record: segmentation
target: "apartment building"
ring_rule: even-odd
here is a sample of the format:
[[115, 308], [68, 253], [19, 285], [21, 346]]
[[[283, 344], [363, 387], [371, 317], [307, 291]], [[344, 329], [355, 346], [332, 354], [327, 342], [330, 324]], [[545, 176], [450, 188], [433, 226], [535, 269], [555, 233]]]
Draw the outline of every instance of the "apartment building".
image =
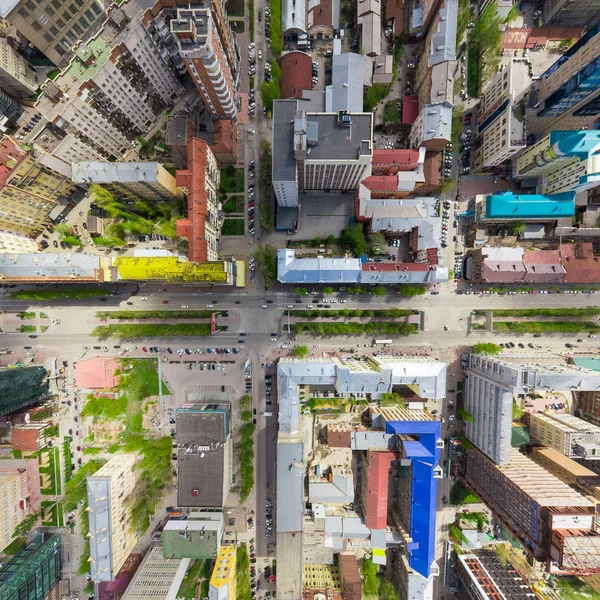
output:
[[221, 546], [218, 553], [210, 581], [209, 594], [209, 600], [236, 600], [236, 545], [230, 546]]
[[510, 355], [498, 357], [471, 354], [466, 372], [464, 395], [464, 409], [473, 416], [472, 422], [466, 422], [466, 437], [496, 464], [503, 465], [510, 461], [511, 443], [512, 411], [513, 402], [516, 397], [539, 391], [558, 390], [595, 390], [600, 384], [600, 373], [572, 365], [561, 364], [553, 360], [547, 360], [542, 356], [530, 356], [526, 358]]
[[121, 454], [114, 456], [93, 475], [87, 478], [87, 489], [90, 542], [90, 564], [91, 580], [95, 583], [113, 581], [137, 542], [137, 534], [132, 531], [130, 509], [127, 500], [134, 490], [137, 482], [136, 467], [137, 457], [133, 454]]
[[530, 434], [532, 438], [546, 445], [559, 451], [569, 458], [592, 460], [600, 460], [600, 427], [569, 414], [535, 413], [530, 416]]
[[0, 468], [0, 501], [2, 505], [2, 510], [0, 510], [0, 548], [3, 549], [13, 541], [13, 534], [18, 524], [22, 522], [24, 518], [28, 516], [29, 510], [26, 499], [29, 495], [29, 487], [27, 473], [25, 468], [20, 469], [16, 468]]
[[331, 192], [356, 190], [361, 180], [371, 174], [373, 113], [349, 113], [342, 111], [337, 113], [309, 112], [303, 109], [304, 99], [276, 100], [274, 107], [272, 182], [279, 205], [285, 207], [298, 207], [298, 192], [315, 191]]
[[32, 533], [32, 538], [28, 544], [13, 556], [7, 557], [0, 570], [0, 600], [12, 600], [16, 598], [26, 598], [30, 600], [54, 600], [63, 597], [62, 566], [62, 558], [61, 535], [45, 533], [43, 529], [37, 529]]
[[23, 107], [0, 89], [0, 118], [1, 120], [4, 116], [10, 124], [15, 125], [24, 111]]
[[176, 172], [176, 184], [187, 191], [187, 217], [177, 221], [177, 236], [187, 239], [189, 244], [189, 260], [195, 262], [217, 261], [219, 257], [219, 244], [220, 232], [218, 220], [219, 200], [220, 170], [215, 157], [207, 143], [193, 137], [188, 143], [188, 170]]
[[56, 80], [46, 82], [43, 87], [44, 92], [38, 101], [37, 108], [47, 120], [77, 138], [84, 144], [105, 158], [121, 158], [131, 147], [137, 145], [136, 138], [145, 134], [163, 112], [183, 90], [179, 78], [163, 55], [163, 49], [157, 45], [152, 35], [139, 21], [129, 26], [115, 27], [111, 20], [111, 26], [104, 29], [101, 34], [87, 44], [78, 46], [72, 61]]
[[10, 0], [3, 3], [0, 9], [0, 16], [6, 19], [43, 54], [56, 65], [65, 65], [73, 55], [72, 48], [79, 41], [86, 43], [96, 35], [105, 22], [107, 17], [105, 10], [107, 4], [102, 0], [52, 0], [51, 2], [37, 3], [32, 0]]
[[456, 571], [458, 580], [457, 589], [457, 596], [462, 600], [487, 600], [491, 598], [509, 598], [513, 600], [534, 600], [538, 597], [512, 564], [501, 562], [494, 548], [473, 549], [457, 554]]
[[597, 0], [589, 0], [585, 2], [580, 2], [576, 0], [545, 0], [543, 7], [544, 24], [548, 26], [563, 27], [580, 27], [589, 28], [594, 26], [600, 19], [600, 2]]
[[483, 170], [499, 166], [523, 149], [526, 144], [526, 98], [531, 82], [528, 70], [528, 66], [525, 62], [513, 60], [491, 80], [483, 95], [482, 108], [477, 127], [479, 143], [474, 152], [474, 169]]
[[466, 463], [461, 465], [461, 474], [466, 485], [483, 501], [511, 533], [535, 559], [546, 562], [546, 572], [567, 575], [582, 575], [600, 572], [600, 537], [595, 524], [595, 504], [548, 472], [516, 449], [511, 448], [506, 464], [498, 466], [477, 449], [472, 449], [464, 459]]
[[412, 125], [410, 133], [410, 147], [416, 149], [422, 147], [432, 151], [441, 152], [451, 140], [452, 107], [452, 103], [448, 101], [429, 103], [422, 107], [416, 119]]
[[6, 37], [0, 37], [0, 89], [14, 97], [23, 98], [34, 96], [38, 86], [36, 74], [33, 68], [26, 58], [17, 52], [8, 42]]
[[74, 182], [79, 185], [89, 185], [96, 184], [108, 190], [119, 200], [139, 200], [152, 202], [171, 201], [180, 199], [184, 196], [177, 186], [175, 178], [159, 162], [128, 162], [124, 163], [104, 162], [81, 162], [73, 164], [72, 172]]
[[59, 216], [68, 206], [71, 196], [76, 188], [70, 177], [69, 168], [64, 164], [36, 148], [26, 153], [10, 136], [5, 136], [0, 142], [0, 230], [28, 237], [35, 237], [50, 223], [51, 219]]
[[528, 134], [543, 136], [553, 131], [595, 129], [597, 120], [600, 115], [600, 21], [593, 26], [567, 51], [533, 83], [529, 99], [527, 119]]
[[170, 29], [177, 42], [179, 51], [191, 77], [203, 100], [206, 107], [215, 118], [237, 120], [240, 61], [237, 44], [229, 26], [221, 0], [212, 0], [208, 7], [177, 8], [177, 17], [170, 22]]
[[598, 152], [600, 148], [600, 132], [596, 130], [590, 131], [554, 131], [520, 153], [514, 162], [513, 174], [517, 178], [526, 178], [535, 177], [539, 178], [538, 190], [543, 194], [550, 194], [571, 191], [579, 192], [592, 189], [600, 184], [600, 156]]

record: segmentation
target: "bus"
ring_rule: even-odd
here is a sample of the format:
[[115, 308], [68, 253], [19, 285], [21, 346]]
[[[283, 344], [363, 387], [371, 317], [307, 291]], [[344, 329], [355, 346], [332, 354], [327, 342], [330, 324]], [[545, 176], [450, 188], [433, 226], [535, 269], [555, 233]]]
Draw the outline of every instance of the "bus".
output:
[[393, 340], [389, 339], [376, 339], [372, 341], [374, 345], [382, 345], [387, 346], [393, 343]]

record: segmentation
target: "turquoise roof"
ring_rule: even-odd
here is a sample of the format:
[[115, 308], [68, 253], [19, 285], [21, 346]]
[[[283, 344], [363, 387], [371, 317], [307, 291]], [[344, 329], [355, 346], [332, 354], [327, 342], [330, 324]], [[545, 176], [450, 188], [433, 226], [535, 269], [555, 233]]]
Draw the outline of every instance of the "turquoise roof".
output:
[[591, 370], [600, 372], [600, 359], [596, 358], [578, 358], [573, 361], [576, 366]]
[[563, 156], [568, 156], [577, 157], [581, 160], [587, 159], [589, 155], [595, 152], [600, 145], [600, 131], [596, 130], [581, 130], [579, 131], [552, 131], [550, 134], [550, 145], [553, 146], [558, 142], [558, 149]]
[[486, 196], [486, 219], [556, 219], [573, 216], [575, 212], [575, 192], [569, 192], [545, 195], [538, 194], [515, 195], [510, 192]]

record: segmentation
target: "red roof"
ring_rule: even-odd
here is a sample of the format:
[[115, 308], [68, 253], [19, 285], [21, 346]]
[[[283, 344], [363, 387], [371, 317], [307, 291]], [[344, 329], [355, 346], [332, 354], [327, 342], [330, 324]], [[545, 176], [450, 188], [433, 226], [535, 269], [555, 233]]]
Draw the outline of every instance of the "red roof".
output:
[[189, 261], [202, 263], [208, 261], [208, 245], [205, 234], [205, 229], [208, 216], [208, 201], [205, 181], [209, 147], [206, 142], [197, 138], [193, 138], [188, 141], [187, 147], [188, 157], [188, 170], [176, 171], [176, 185], [180, 187], [186, 187], [188, 192], [188, 218], [177, 220], [176, 225], [177, 236], [187, 238], [189, 243]]
[[0, 145], [0, 187], [4, 186], [9, 176], [18, 163], [24, 159], [26, 155], [9, 136], [5, 136]]
[[402, 124], [411, 125], [415, 122], [419, 113], [419, 97], [416, 95], [411, 95], [409, 96], [404, 96], [402, 107]]
[[563, 280], [566, 283], [598, 283], [600, 280], [600, 256], [594, 255], [593, 247], [593, 243], [579, 243], [575, 244], [564, 244], [561, 251], [562, 263], [566, 270], [566, 274]]
[[510, 28], [505, 30], [502, 36], [502, 47], [505, 49], [525, 49], [531, 30], [530, 28]]
[[557, 250], [531, 250], [523, 253], [523, 261], [525, 264], [536, 265], [552, 265], [560, 263], [560, 252]]
[[368, 528], [378, 530], [386, 528], [387, 524], [388, 492], [388, 475], [391, 462], [397, 458], [396, 454], [390, 451], [375, 451], [371, 450], [368, 452], [369, 460], [367, 479], [366, 516], [365, 523]]
[[281, 98], [302, 98], [302, 90], [311, 90], [312, 86], [312, 57], [304, 52], [294, 51], [286, 54], [281, 57], [281, 70], [282, 74], [281, 81]]
[[388, 191], [398, 191], [398, 176], [370, 176], [365, 178], [361, 183], [370, 190], [373, 191], [381, 190]]
[[84, 389], [112, 389], [118, 385], [120, 377], [115, 374], [119, 366], [117, 359], [110, 359], [99, 358], [78, 362], [75, 366], [75, 371], [77, 386]]
[[391, 173], [379, 172], [387, 166], [391, 167], [391, 170], [396, 170], [411, 171], [415, 169], [418, 163], [420, 154], [418, 150], [404, 149], [394, 149], [390, 150], [374, 150], [372, 159], [373, 173], [378, 175], [393, 174]]

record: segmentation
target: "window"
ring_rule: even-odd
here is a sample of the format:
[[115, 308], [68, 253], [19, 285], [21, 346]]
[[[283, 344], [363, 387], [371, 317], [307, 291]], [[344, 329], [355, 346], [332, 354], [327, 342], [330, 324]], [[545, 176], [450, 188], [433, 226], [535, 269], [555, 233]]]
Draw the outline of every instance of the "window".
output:
[[49, 6], [46, 6], [44, 10], [48, 16], [52, 17], [55, 13], [55, 12], [53, 8]]
[[81, 36], [83, 35], [83, 31], [79, 25], [75, 24], [73, 28], [77, 33], [80, 37]]
[[55, 51], [60, 55], [62, 56], [65, 54], [65, 50], [59, 45], [56, 45], [55, 47]]
[[63, 19], [64, 17], [65, 22], [69, 22], [71, 20], [71, 16], [69, 12], [67, 11], [66, 10], [63, 14]]
[[59, 35], [59, 31], [55, 26], [51, 26], [50, 29], [51, 34], [55, 37], [56, 37]]
[[61, 7], [61, 1], [59, 0], [52, 0], [52, 5], [53, 5], [55, 9], [59, 10]]
[[45, 33], [47, 34], [44, 34], [44, 39], [49, 43], [51, 43], [52, 42], [54, 38], [49, 33]]
[[89, 23], [87, 21], [83, 16], [81, 19], [80, 17], [79, 24], [85, 29], [87, 29], [89, 27]]
[[75, 0], [76, 4], [80, 7], [83, 6], [84, 3], [83, 0]]
[[61, 29], [64, 28], [65, 24], [65, 23], [62, 19], [58, 18], [56, 21], [56, 25]]
[[31, 11], [35, 10], [36, 7], [33, 1], [31, 0], [27, 0], [26, 5]]
[[31, 24], [34, 30], [36, 31], [40, 31], [42, 27], [41, 26], [37, 21], [33, 21]]
[[90, 9], [88, 9], [87, 11], [86, 9], [85, 16], [88, 18], [90, 22], [93, 22], [95, 19], [95, 17]]
[[91, 5], [92, 12], [93, 11], [96, 15], [100, 15], [102, 11], [101, 10], [96, 3], [95, 3]]
[[74, 16], [77, 12], [77, 7], [72, 3], [69, 7], [69, 9]]
[[79, 41], [76, 35], [71, 30], [67, 32], [67, 37], [73, 42]]
[[18, 11], [19, 15], [23, 18], [26, 19], [28, 18], [30, 13], [24, 8], [20, 8]]

